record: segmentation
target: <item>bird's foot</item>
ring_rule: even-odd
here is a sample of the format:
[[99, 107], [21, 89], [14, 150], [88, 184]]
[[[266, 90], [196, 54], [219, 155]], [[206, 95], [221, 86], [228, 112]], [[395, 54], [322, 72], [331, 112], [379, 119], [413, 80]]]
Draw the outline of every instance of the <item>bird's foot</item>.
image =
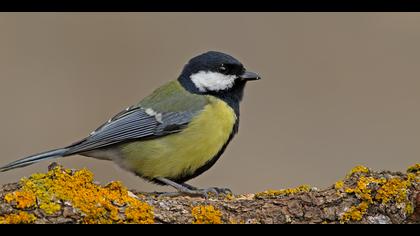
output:
[[162, 177], [157, 177], [156, 179], [161, 182], [163, 183], [171, 186], [178, 190], [178, 192], [161, 193], [159, 196], [173, 197], [182, 196], [198, 197], [209, 198], [209, 196], [212, 196], [219, 197], [219, 195], [233, 195], [231, 190], [226, 188], [210, 187], [212, 188], [203, 189], [199, 189], [195, 187], [185, 183], [177, 183], [169, 179]]

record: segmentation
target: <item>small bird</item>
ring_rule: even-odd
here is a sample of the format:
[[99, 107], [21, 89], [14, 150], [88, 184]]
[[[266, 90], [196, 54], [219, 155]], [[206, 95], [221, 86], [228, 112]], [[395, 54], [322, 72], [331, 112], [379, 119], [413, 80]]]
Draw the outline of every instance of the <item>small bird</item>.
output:
[[0, 172], [30, 165], [36, 162], [70, 156], [76, 154], [99, 159], [112, 161], [124, 169], [130, 171], [144, 179], [160, 185], [168, 185], [173, 187], [178, 191], [173, 194], [200, 195], [206, 195], [211, 192], [216, 194], [229, 192], [230, 190], [216, 187], [204, 189], [199, 189], [185, 183], [187, 181], [203, 173], [213, 166], [222, 154], [229, 143], [238, 131], [240, 110], [239, 105], [242, 99], [246, 82], [260, 79], [258, 74], [246, 70], [241, 62], [231, 56], [220, 52], [210, 51], [190, 59], [183, 69], [177, 80], [173, 80], [158, 88], [138, 103], [123, 110], [91, 133], [85, 138], [66, 147], [44, 152], [15, 161], [0, 168]]

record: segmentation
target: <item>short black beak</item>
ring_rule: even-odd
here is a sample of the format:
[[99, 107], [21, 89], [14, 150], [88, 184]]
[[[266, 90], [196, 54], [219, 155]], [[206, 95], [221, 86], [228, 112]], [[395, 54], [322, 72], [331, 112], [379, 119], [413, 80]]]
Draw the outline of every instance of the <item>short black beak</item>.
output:
[[259, 80], [262, 78], [257, 74], [253, 72], [247, 71], [245, 72], [240, 76], [242, 80], [247, 81]]

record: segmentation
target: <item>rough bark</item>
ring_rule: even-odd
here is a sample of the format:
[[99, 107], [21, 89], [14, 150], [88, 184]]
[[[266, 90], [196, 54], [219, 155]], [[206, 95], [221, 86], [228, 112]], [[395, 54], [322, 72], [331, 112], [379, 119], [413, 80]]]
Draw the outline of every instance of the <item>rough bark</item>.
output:
[[[127, 193], [130, 198], [134, 197], [132, 193], [136, 194], [136, 200], [150, 206], [151, 212], [129, 216], [128, 207], [134, 202], [126, 203], [111, 199], [112, 206], [105, 207], [103, 212], [99, 215], [89, 215], [92, 211], [83, 210], [83, 206], [70, 197], [59, 195], [52, 197], [51, 201], [58, 204], [56, 211], [47, 213], [40, 198], [40, 193], [33, 191], [35, 201], [31, 204], [31, 196], [19, 198], [17, 193], [32, 191], [25, 187], [25, 179], [19, 183], [6, 184], [0, 188], [0, 223], [300, 223], [362, 223], [366, 224], [379, 223], [400, 223], [407, 224], [420, 222], [420, 203], [419, 164], [416, 164], [405, 173], [386, 171], [376, 172], [360, 166], [355, 168], [340, 181], [324, 189], [302, 186], [295, 189], [268, 191], [262, 193], [228, 196], [210, 197], [206, 199], [198, 197], [163, 197], [153, 193], [144, 193], [132, 191]], [[124, 187], [120, 188], [107, 186], [107, 193], [117, 190], [120, 194], [124, 194]], [[103, 199], [91, 204], [97, 204], [98, 210], [104, 203]], [[113, 215], [112, 210], [114, 206], [118, 211], [118, 216]], [[51, 178], [54, 182], [55, 175], [49, 175], [42, 178]], [[78, 171], [66, 171], [72, 176]], [[145, 209], [141, 206], [133, 209]], [[56, 170], [65, 172], [64, 168]], [[88, 185], [82, 183], [81, 188]], [[50, 172], [55, 170], [51, 167]], [[93, 182], [89, 184], [98, 185]]]

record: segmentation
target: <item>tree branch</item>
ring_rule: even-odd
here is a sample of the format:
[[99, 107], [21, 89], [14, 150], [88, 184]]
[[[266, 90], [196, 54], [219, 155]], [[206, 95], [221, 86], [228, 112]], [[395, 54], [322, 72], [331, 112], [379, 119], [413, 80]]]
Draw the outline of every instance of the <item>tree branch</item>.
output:
[[345, 177], [328, 188], [320, 190], [306, 186], [300, 186], [294, 189], [270, 190], [261, 193], [230, 196], [211, 197], [207, 199], [186, 197], [162, 197], [155, 193], [145, 193], [129, 191], [118, 181], [102, 186], [94, 182], [92, 173], [86, 170], [68, 170], [53, 163], [47, 173], [35, 174], [28, 178], [24, 178], [18, 183], [6, 184], [0, 188], [0, 223], [367, 223], [420, 223], [420, 163], [410, 167], [406, 173], [385, 171], [376, 172], [362, 166], [355, 167]]

